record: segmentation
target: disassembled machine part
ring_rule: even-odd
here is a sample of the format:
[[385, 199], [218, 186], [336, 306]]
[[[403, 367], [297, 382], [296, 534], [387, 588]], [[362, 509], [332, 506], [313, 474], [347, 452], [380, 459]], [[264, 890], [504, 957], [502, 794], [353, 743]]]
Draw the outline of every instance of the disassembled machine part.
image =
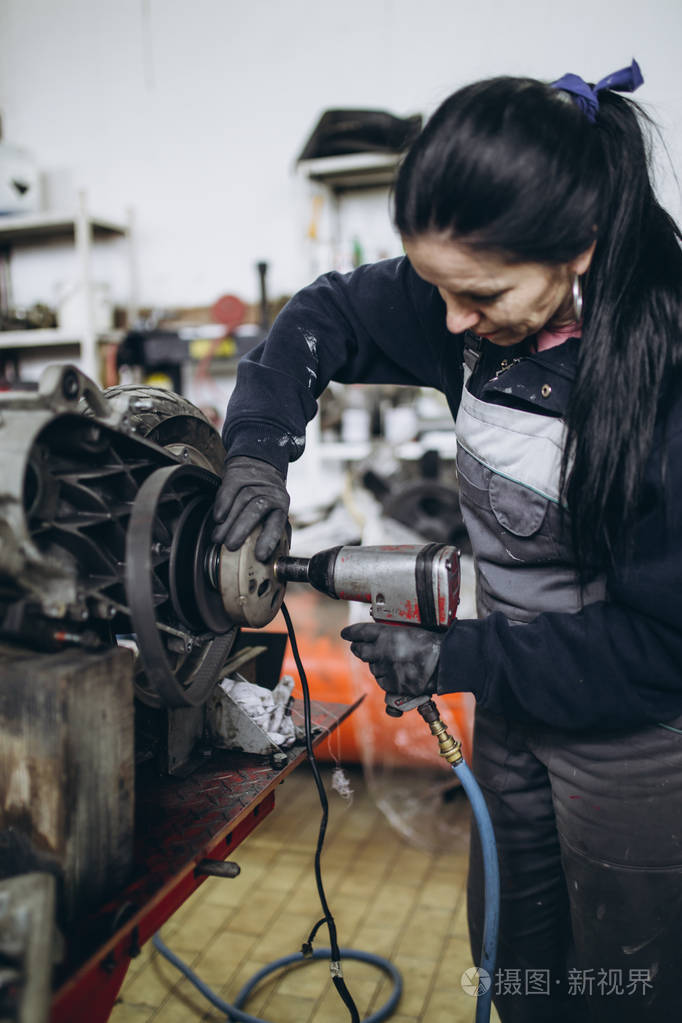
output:
[[[206, 701], [219, 676], [236, 635], [236, 629], [222, 610], [212, 590], [206, 586], [202, 560], [207, 548], [201, 541], [219, 480], [205, 470], [189, 465], [172, 465], [157, 469], [149, 475], [141, 487], [132, 509], [126, 539], [125, 576], [131, 631], [135, 636], [147, 684], [147, 694], [156, 693], [164, 704], [171, 707], [196, 706]], [[206, 611], [210, 626], [206, 622], [202, 611]]]
[[[255, 537], [234, 555], [211, 544], [212, 506], [225, 455], [220, 436], [198, 409], [177, 395], [152, 388], [118, 387], [103, 392], [74, 366], [54, 367], [45, 370], [37, 392], [12, 391], [0, 396], [0, 476], [4, 484], [0, 508], [0, 636], [49, 651], [75, 644], [89, 650], [124, 643], [137, 648], [136, 695], [150, 707], [196, 707], [202, 705], [219, 679], [241, 624], [264, 625], [277, 614], [285, 588], [274, 576], [274, 560], [264, 566], [253, 556]], [[288, 540], [284, 536], [276, 555], [288, 554]]]
[[268, 624], [278, 612], [285, 594], [285, 583], [277, 576], [276, 565], [280, 559], [288, 555], [290, 530], [288, 526], [271, 557], [264, 564], [255, 558], [255, 548], [260, 530], [253, 531], [237, 551], [229, 551], [225, 546], [215, 545], [208, 553], [206, 561], [209, 581], [219, 597], [224, 612], [233, 623], [258, 628]]

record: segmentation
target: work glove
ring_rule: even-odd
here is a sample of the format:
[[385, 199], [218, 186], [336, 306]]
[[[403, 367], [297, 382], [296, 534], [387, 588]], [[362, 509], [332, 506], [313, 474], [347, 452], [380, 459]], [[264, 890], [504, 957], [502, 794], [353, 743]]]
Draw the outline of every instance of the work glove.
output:
[[255, 557], [262, 562], [267, 561], [275, 551], [286, 524], [290, 500], [281, 474], [270, 464], [260, 459], [244, 456], [237, 456], [226, 460], [223, 479], [214, 503], [213, 514], [216, 524], [212, 533], [213, 542], [222, 543], [231, 551], [237, 550], [260, 522], [263, 527], [255, 546]]
[[416, 696], [435, 693], [442, 635], [419, 627], [373, 623], [362, 623], [346, 627], [341, 632], [341, 637], [351, 642], [351, 652], [358, 658], [367, 663], [378, 684], [388, 693]]

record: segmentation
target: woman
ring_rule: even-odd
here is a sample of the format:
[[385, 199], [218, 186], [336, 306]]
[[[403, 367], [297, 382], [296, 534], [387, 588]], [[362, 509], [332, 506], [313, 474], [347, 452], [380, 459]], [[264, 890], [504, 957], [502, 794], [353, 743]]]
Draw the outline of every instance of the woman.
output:
[[[228, 469], [216, 502], [216, 537], [236, 548], [259, 521], [264, 524], [256, 554], [266, 559], [281, 531], [289, 504], [284, 484], [288, 461], [299, 456], [317, 398], [329, 380], [431, 385], [444, 392], [456, 421], [461, 500], [477, 563], [479, 620], [458, 621], [442, 636], [417, 629], [366, 624], [342, 632], [387, 692], [474, 692], [477, 701], [473, 769], [486, 794], [498, 842], [502, 888], [501, 928], [495, 1001], [502, 1021], [646, 1020], [679, 1018], [682, 941], [682, 399], [679, 374], [682, 331], [682, 260], [679, 231], [653, 195], [639, 110], [615, 91], [632, 91], [642, 81], [636, 63], [592, 88], [572, 74], [552, 84], [501, 77], [464, 88], [443, 103], [414, 144], [400, 169], [395, 190], [395, 218], [407, 255], [344, 275], [328, 274], [292, 298], [264, 343], [243, 361], [224, 427]], [[469, 884], [470, 935], [475, 958], [481, 946], [481, 854], [473, 838]]]

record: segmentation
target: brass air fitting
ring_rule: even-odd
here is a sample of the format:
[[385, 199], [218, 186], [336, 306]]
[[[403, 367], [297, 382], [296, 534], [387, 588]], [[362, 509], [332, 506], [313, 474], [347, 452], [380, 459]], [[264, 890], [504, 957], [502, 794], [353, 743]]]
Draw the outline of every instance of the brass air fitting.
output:
[[448, 733], [445, 725], [438, 715], [438, 711], [434, 702], [430, 700], [418, 708], [419, 712], [427, 723], [433, 735], [437, 737], [440, 755], [444, 757], [453, 767], [463, 761], [463, 755], [461, 751], [461, 742], [455, 739]]

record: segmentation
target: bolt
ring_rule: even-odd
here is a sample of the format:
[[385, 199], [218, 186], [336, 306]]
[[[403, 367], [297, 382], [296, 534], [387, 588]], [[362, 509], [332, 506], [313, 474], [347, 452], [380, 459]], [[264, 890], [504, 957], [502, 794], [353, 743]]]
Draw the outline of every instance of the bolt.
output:
[[182, 456], [184, 460], [188, 460], [189, 458], [189, 452], [187, 448], [183, 448], [182, 452]]
[[240, 872], [240, 868], [238, 864], [232, 861], [224, 861], [220, 860], [204, 859], [195, 868], [195, 876], [211, 876], [225, 878], [233, 878], [239, 876]]

